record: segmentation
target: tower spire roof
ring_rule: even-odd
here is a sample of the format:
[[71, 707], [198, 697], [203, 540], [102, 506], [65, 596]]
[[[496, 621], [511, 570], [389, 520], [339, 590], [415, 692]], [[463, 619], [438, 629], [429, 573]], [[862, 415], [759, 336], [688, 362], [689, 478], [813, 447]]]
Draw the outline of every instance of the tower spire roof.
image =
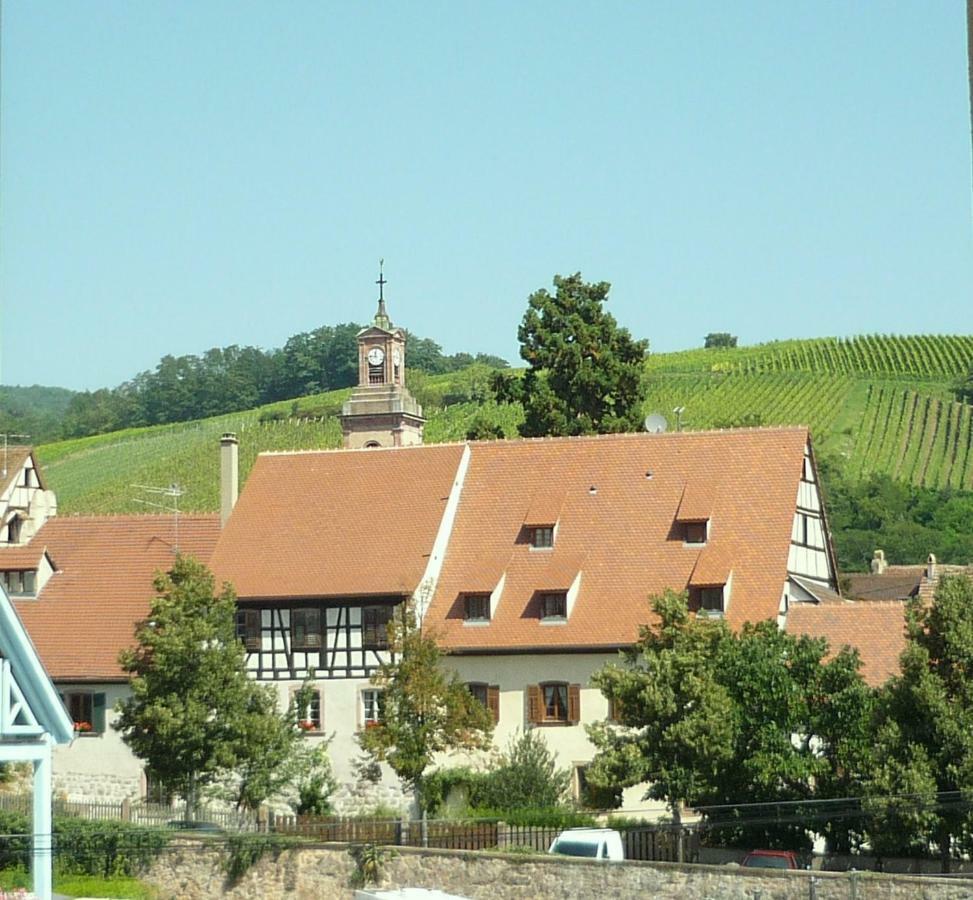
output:
[[384, 278], [383, 271], [384, 259], [380, 259], [380, 277], [376, 282], [379, 286], [380, 291], [378, 303], [378, 309], [373, 321], [374, 326], [387, 330], [391, 330], [392, 326], [391, 320], [387, 313], [384, 298], [384, 284], [388, 283]]

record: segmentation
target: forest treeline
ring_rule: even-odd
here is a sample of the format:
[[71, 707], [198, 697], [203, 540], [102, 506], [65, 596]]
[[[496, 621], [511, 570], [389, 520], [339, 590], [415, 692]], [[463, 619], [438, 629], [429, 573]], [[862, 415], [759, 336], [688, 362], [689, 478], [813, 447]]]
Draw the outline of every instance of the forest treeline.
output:
[[[294, 335], [279, 349], [265, 351], [255, 347], [232, 346], [211, 349], [200, 355], [164, 356], [153, 371], [145, 371], [117, 387], [77, 393], [71, 397], [62, 416], [59, 433], [47, 435], [45, 439], [81, 437], [128, 428], [193, 420], [355, 385], [358, 377], [358, 353], [356, 336], [363, 326], [353, 323], [344, 323]], [[436, 374], [459, 370], [477, 362], [497, 368], [508, 367], [507, 361], [497, 356], [461, 352], [446, 356], [439, 344], [428, 338], [409, 336], [407, 361], [410, 369]]]

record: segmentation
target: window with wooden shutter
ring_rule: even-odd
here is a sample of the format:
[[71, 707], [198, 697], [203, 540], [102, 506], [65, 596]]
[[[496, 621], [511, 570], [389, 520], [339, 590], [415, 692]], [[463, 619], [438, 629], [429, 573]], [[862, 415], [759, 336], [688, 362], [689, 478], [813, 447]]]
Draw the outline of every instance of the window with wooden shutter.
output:
[[383, 650], [388, 648], [387, 623], [391, 620], [394, 607], [387, 605], [381, 606], [366, 606], [362, 608], [362, 649]]
[[609, 698], [609, 705], [608, 720], [614, 723], [621, 723], [622, 719], [622, 701], [618, 698]]
[[571, 684], [568, 688], [568, 704], [567, 719], [570, 724], [577, 724], [580, 720], [580, 684]]
[[540, 685], [529, 685], [527, 688], [527, 714], [528, 722], [532, 724], [540, 724], [543, 720], [543, 697]]
[[320, 609], [312, 607], [292, 609], [291, 618], [292, 650], [318, 650], [321, 646], [321, 622]]
[[79, 691], [66, 693], [61, 696], [65, 707], [74, 724], [75, 731], [80, 735], [99, 735], [104, 733], [106, 729], [106, 695], [102, 692], [96, 692]]
[[498, 685], [489, 685], [487, 691], [487, 707], [491, 713], [495, 724], [499, 722], [500, 712], [500, 693]]
[[238, 609], [236, 613], [236, 635], [248, 651], [259, 651], [261, 647], [261, 614], [259, 609]]

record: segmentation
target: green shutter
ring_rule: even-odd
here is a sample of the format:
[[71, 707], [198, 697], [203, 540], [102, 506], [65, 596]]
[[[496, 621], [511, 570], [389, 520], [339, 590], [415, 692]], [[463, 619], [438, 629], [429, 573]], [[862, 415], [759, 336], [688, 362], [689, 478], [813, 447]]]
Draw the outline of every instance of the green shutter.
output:
[[93, 693], [93, 702], [92, 707], [93, 713], [92, 730], [96, 733], [104, 733], [106, 729], [106, 696], [104, 692]]

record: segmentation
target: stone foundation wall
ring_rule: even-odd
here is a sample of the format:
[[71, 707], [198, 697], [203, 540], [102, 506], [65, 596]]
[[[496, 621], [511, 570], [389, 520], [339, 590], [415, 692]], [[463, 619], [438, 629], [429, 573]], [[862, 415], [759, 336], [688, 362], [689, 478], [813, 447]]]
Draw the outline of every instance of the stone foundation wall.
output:
[[[600, 863], [592, 860], [404, 848], [396, 848], [396, 856], [385, 863], [385, 888], [404, 887], [436, 888], [459, 896], [487, 900], [564, 900], [609, 897], [615, 900], [692, 900], [753, 900], [756, 896], [771, 900], [879, 900], [948, 900], [973, 897], [971, 883], [884, 874], [757, 870], [669, 863]], [[163, 897], [181, 900], [227, 897], [242, 900], [349, 900], [354, 895], [349, 883], [355, 868], [345, 845], [319, 845], [284, 852], [275, 860], [267, 856], [250, 869], [235, 886], [228, 884], [223, 868], [223, 854], [218, 845], [186, 840], [174, 845], [153, 866], [146, 880], [158, 887]]]
[[140, 798], [142, 786], [140, 777], [128, 777], [110, 774], [77, 773], [68, 771], [56, 771], [54, 777], [54, 796], [72, 801], [85, 802], [119, 803], [125, 799]]

